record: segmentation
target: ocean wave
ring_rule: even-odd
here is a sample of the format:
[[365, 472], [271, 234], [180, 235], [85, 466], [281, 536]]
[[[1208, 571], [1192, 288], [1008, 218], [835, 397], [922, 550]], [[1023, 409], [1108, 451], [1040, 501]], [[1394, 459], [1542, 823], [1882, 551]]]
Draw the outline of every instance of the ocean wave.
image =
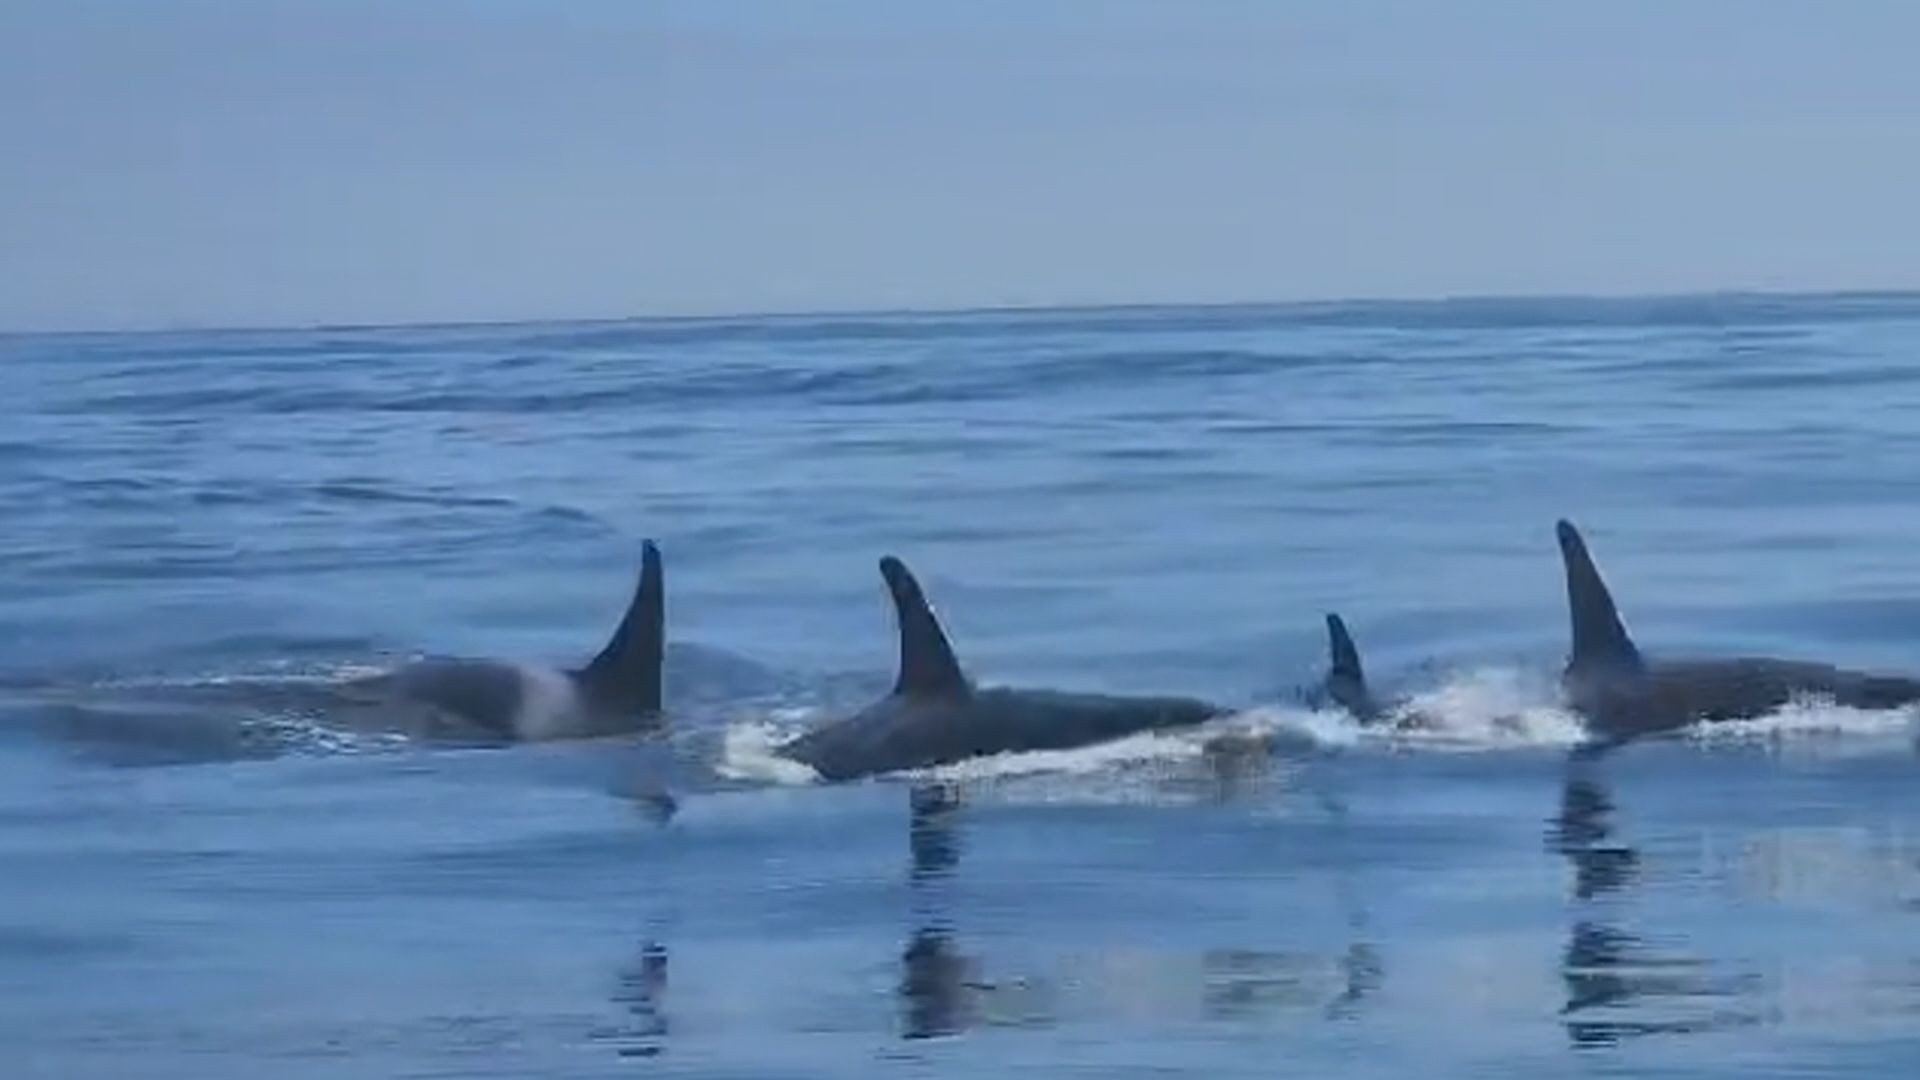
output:
[[725, 779], [785, 786], [807, 785], [819, 782], [820, 777], [812, 767], [778, 753], [778, 747], [805, 728], [804, 720], [816, 710], [810, 709], [785, 709], [761, 719], [747, 720], [729, 725], [724, 733], [715, 772]]

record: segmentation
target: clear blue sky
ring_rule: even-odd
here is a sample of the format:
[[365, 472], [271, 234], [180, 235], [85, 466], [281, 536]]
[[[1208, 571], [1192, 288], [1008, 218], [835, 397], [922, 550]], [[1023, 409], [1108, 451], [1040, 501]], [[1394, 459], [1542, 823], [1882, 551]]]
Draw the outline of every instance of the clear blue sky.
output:
[[1920, 2], [1437, 0], [990, 2], [393, 2], [0, 0], [0, 328], [287, 324], [1018, 304], [1737, 289], [1910, 288], [1920, 280]]

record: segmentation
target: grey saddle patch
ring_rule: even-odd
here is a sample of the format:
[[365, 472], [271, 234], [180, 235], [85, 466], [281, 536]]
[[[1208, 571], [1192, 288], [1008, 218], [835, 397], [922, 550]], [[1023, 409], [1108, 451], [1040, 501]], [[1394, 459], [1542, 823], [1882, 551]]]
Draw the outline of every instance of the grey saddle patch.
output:
[[622, 619], [604, 647], [581, 669], [562, 671], [484, 658], [432, 658], [342, 687], [348, 696], [364, 707], [369, 697], [386, 700], [392, 720], [419, 738], [464, 740], [473, 732], [508, 741], [601, 736], [641, 730], [656, 723], [662, 712], [665, 615], [663, 562], [656, 543], [644, 541], [641, 573]]

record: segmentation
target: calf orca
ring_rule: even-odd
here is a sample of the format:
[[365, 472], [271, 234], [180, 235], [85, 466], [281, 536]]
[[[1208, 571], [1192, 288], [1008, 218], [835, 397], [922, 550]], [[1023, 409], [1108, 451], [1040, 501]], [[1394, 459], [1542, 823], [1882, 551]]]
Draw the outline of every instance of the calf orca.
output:
[[892, 693], [852, 716], [797, 737], [778, 748], [781, 755], [808, 765], [827, 781], [843, 781], [887, 772], [926, 767], [1007, 752], [1071, 748], [1103, 742], [1144, 731], [1194, 726], [1233, 711], [1201, 701], [1177, 697], [1132, 697], [1001, 687], [976, 687], [963, 671], [918, 582], [900, 559], [887, 555], [878, 565], [893, 599], [899, 635], [899, 668]]
[[620, 624], [602, 651], [582, 668], [565, 670], [492, 659], [429, 658], [377, 675], [352, 681], [339, 688], [349, 701], [387, 713], [412, 712], [420, 734], [509, 742], [602, 736], [647, 730], [661, 723], [664, 637], [664, 584], [660, 551], [652, 541], [646, 541], [638, 585]]
[[1327, 613], [1326, 618], [1329, 646], [1329, 668], [1320, 688], [1320, 701], [1329, 701], [1347, 711], [1361, 727], [1388, 729], [1398, 733], [1437, 729], [1445, 726], [1440, 718], [1414, 709], [1407, 698], [1384, 701], [1374, 695], [1366, 679], [1357, 647], [1342, 617], [1336, 613]]
[[1571, 651], [1561, 679], [1569, 703], [1605, 743], [1675, 730], [1697, 722], [1760, 717], [1800, 697], [1826, 698], [1842, 706], [1885, 710], [1920, 700], [1920, 679], [1849, 670], [1817, 662], [1752, 657], [1646, 660], [1626, 631], [1610, 593], [1575, 526], [1563, 518], [1555, 528], [1564, 564], [1571, 625]]

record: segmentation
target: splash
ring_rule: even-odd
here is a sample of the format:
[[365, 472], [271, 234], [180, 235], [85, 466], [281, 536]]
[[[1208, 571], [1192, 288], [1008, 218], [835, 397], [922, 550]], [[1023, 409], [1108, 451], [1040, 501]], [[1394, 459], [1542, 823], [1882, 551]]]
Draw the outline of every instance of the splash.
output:
[[796, 786], [817, 783], [820, 777], [812, 767], [779, 754], [777, 748], [804, 729], [806, 720], [815, 710], [808, 708], [790, 708], [777, 711], [765, 718], [740, 722], [727, 726], [716, 771], [722, 777], [731, 780], [764, 783], [782, 786]]
[[318, 718], [296, 714], [275, 714], [241, 721], [239, 728], [242, 739], [282, 753], [328, 756], [394, 752], [413, 746], [413, 740], [398, 732], [357, 732], [329, 726]]
[[1446, 675], [1438, 685], [1405, 698], [1378, 723], [1365, 726], [1344, 710], [1265, 706], [1244, 712], [1201, 734], [1216, 748], [1239, 741], [1257, 743], [1284, 757], [1324, 752], [1382, 750], [1472, 752], [1571, 747], [1587, 737], [1579, 717], [1562, 705], [1556, 688], [1518, 668], [1469, 669]]
[[1686, 732], [1694, 742], [1707, 746], [1763, 742], [1802, 741], [1846, 739], [1872, 741], [1909, 735], [1920, 716], [1920, 705], [1874, 711], [1841, 705], [1823, 696], [1798, 697], [1772, 712], [1752, 719], [1696, 724]]
[[1434, 688], [1412, 695], [1392, 712], [1390, 724], [1367, 730], [1368, 737], [1390, 739], [1401, 744], [1460, 750], [1572, 747], [1588, 737], [1580, 718], [1565, 705], [1556, 686], [1532, 672], [1508, 666], [1460, 670]]
[[1256, 746], [1270, 753], [1293, 756], [1348, 749], [1360, 745], [1366, 731], [1351, 715], [1340, 709], [1315, 709], [1270, 705], [1250, 708], [1196, 730], [1193, 734], [1203, 740], [1205, 749], [1217, 755]]

